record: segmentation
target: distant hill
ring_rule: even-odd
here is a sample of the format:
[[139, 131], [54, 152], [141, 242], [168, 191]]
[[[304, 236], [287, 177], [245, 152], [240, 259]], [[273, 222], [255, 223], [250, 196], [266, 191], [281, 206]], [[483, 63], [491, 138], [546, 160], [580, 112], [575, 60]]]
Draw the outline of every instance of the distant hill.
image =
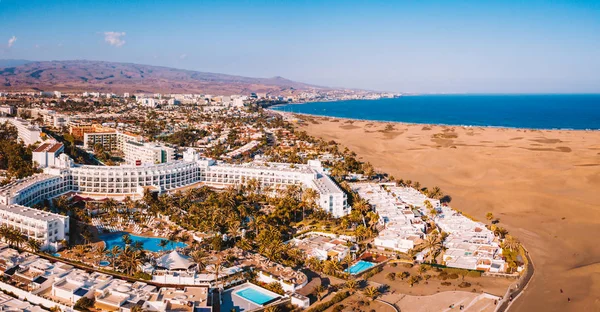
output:
[[214, 73], [202, 72], [138, 64], [80, 60], [72, 61], [55, 61], [33, 62], [21, 60], [0, 60], [0, 90], [93, 91], [122, 93], [123, 92], [138, 93], [145, 92], [152, 93], [156, 92], [165, 93], [200, 93], [220, 95], [237, 94], [247, 94], [251, 92], [273, 92], [283, 94], [290, 94], [300, 90], [305, 90], [315, 88], [324, 88], [289, 80], [281, 77], [265, 78], [254, 78]]
[[33, 61], [17, 59], [0, 59], [0, 68], [7, 67], [13, 67], [23, 65], [28, 63], [32, 63]]

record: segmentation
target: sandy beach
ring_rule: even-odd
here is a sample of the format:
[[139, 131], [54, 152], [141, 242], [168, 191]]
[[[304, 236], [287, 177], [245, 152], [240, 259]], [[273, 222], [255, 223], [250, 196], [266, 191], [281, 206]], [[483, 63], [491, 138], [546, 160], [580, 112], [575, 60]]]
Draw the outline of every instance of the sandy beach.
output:
[[311, 135], [338, 142], [357, 153], [361, 159], [372, 163], [376, 169], [389, 173], [398, 179], [410, 179], [428, 187], [438, 186], [453, 198], [451, 205], [484, 222], [487, 211], [500, 218], [500, 224], [521, 240], [531, 254], [536, 270], [533, 278], [524, 293], [512, 304], [511, 311], [600, 311], [600, 249], [597, 242], [600, 232], [600, 131], [537, 130], [384, 123], [304, 116], [305, 121], [297, 124], [298, 129], [307, 131]]

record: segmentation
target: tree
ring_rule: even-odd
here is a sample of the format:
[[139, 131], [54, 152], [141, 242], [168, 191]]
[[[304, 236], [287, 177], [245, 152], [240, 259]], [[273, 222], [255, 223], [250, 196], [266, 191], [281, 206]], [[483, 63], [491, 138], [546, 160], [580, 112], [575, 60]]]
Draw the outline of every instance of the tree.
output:
[[502, 248], [507, 249], [514, 252], [514, 251], [518, 251], [520, 247], [520, 243], [517, 239], [510, 235], [506, 235], [506, 237], [502, 245]]
[[355, 280], [349, 280], [344, 284], [344, 288], [352, 292], [355, 292], [359, 285], [357, 281]]
[[380, 294], [379, 290], [375, 287], [373, 286], [369, 286], [363, 290], [363, 294], [367, 297], [373, 300]]
[[116, 270], [116, 261], [119, 256], [121, 249], [119, 246], [113, 246], [111, 250], [110, 251], [109, 256], [110, 256], [113, 268], [113, 270]]
[[413, 287], [413, 285], [419, 281], [419, 277], [417, 276], [410, 276], [410, 277], [407, 281], [407, 283], [411, 286], [409, 287]]
[[488, 212], [486, 215], [486, 219], [491, 221], [494, 217], [493, 213], [492, 212]]
[[73, 307], [75, 310], [82, 311], [90, 311], [90, 307], [91, 309], [93, 307], [95, 303], [95, 299], [91, 299], [86, 297], [81, 297], [75, 304]]
[[119, 258], [119, 266], [126, 274], [133, 275], [139, 268], [142, 262], [141, 261], [140, 252], [135, 250], [130, 246], [126, 246], [123, 250], [119, 255], [118, 260]]
[[438, 252], [440, 249], [442, 245], [439, 235], [436, 235], [434, 231], [426, 237], [424, 244], [426, 249], [429, 249], [428, 254], [427, 252], [426, 258], [432, 257], [432, 262], [435, 262], [435, 256]]
[[508, 232], [505, 228], [499, 226], [493, 225], [491, 227], [492, 232], [501, 239], [504, 239]]
[[131, 245], [132, 241], [132, 239], [130, 235], [128, 234], [124, 234], [122, 237], [122, 241], [127, 245]]
[[389, 272], [391, 273], [386, 274], [386, 279], [391, 280], [389, 281], [394, 281], [396, 277], [396, 274], [393, 272]]
[[335, 260], [328, 260], [326, 261], [325, 262], [324, 268], [323, 270], [325, 274], [334, 275], [338, 272], [341, 271], [341, 267], [339, 262]]
[[404, 280], [404, 279], [409, 277], [410, 275], [410, 273], [406, 271], [405, 271], [400, 274], [402, 275], [400, 275], [402, 280]]
[[39, 252], [41, 248], [41, 244], [39, 241], [32, 238], [31, 238], [27, 240], [27, 246], [30, 251], [35, 252]]
[[165, 248], [168, 244], [168, 240], [164, 239], [161, 239], [158, 244], [160, 248], [164, 250]]

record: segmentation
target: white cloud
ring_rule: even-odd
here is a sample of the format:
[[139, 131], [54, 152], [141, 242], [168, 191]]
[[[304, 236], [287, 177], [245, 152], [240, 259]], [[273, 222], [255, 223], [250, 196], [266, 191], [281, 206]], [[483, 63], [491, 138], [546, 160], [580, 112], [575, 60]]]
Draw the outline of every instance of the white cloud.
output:
[[125, 32], [104, 32], [104, 39], [108, 44], [112, 46], [119, 47], [123, 46], [126, 42], [123, 38], [126, 34]]
[[187, 54], [181, 54], [179, 58], [182, 60], [186, 59], [187, 58]]
[[13, 35], [8, 41], [8, 48], [11, 48], [13, 46], [17, 39], [16, 36]]

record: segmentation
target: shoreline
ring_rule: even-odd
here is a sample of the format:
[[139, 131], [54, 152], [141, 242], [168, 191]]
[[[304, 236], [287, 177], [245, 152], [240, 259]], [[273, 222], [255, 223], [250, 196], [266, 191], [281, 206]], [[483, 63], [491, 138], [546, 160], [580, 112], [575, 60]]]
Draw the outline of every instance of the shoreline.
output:
[[[379, 120], [344, 117], [338, 117], [334, 116], [292, 112], [287, 112], [276, 110], [269, 108], [265, 108], [267, 111], [285, 116], [288, 115], [294, 115], [305, 116], [315, 118], [325, 118], [336, 119], [342, 121], [368, 122], [387, 123], [391, 123], [408, 126], [430, 126], [453, 127], [469, 128], [498, 129], [522, 130], [535, 131], [562, 131], [591, 132], [593, 133], [600, 132], [600, 128], [596, 129], [583, 129], [561, 128], [535, 128], [513, 127], [504, 126], [476, 125], [441, 124], [439, 123], [420, 123], [396, 121]], [[302, 105], [300, 104], [283, 104], [286, 105]]]

